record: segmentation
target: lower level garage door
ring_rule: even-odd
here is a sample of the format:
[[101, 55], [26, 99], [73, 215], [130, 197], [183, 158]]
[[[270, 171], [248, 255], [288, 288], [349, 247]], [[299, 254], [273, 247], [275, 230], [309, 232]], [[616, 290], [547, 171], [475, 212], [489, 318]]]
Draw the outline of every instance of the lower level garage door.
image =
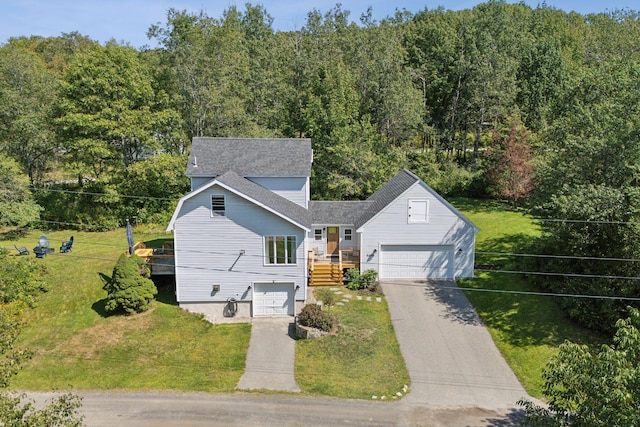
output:
[[259, 316], [294, 315], [294, 283], [255, 283], [253, 295], [253, 316]]
[[381, 245], [380, 268], [379, 275], [381, 279], [406, 278], [445, 278], [449, 279], [454, 278], [454, 251], [452, 246], [428, 245]]

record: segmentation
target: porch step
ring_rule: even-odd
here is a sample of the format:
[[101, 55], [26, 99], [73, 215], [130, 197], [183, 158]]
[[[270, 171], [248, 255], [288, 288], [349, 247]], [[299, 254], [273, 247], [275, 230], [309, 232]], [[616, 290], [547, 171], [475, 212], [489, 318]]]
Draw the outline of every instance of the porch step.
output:
[[310, 273], [310, 286], [320, 286], [343, 285], [343, 276], [338, 264], [315, 264], [313, 269]]

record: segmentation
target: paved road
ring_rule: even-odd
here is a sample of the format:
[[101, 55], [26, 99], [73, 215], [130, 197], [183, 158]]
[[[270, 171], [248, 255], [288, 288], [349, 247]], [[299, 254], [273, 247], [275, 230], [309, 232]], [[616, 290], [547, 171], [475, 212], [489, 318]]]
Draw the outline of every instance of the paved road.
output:
[[528, 396], [496, 347], [490, 335], [462, 291], [455, 289], [442, 289], [442, 285], [455, 288], [455, 282], [435, 282], [397, 281], [383, 282], [382, 287], [386, 296], [394, 329], [411, 378], [411, 391], [406, 397], [407, 402], [420, 403], [438, 407], [463, 406], [483, 408], [491, 410], [515, 408], [517, 400]]
[[[518, 425], [516, 413], [486, 410], [475, 408], [441, 408], [409, 403], [405, 401], [390, 401], [386, 402], [324, 398], [297, 395], [237, 393], [230, 395], [212, 395], [199, 393], [153, 392], [146, 393], [79, 391], [83, 398], [81, 411], [88, 427], [200, 427], [219, 426], [223, 427], [250, 426], [260, 427], [273, 426], [334, 426], [338, 425], [372, 427], [380, 426], [481, 427], [495, 426], [508, 427]], [[51, 397], [51, 393], [28, 393], [39, 403]]]

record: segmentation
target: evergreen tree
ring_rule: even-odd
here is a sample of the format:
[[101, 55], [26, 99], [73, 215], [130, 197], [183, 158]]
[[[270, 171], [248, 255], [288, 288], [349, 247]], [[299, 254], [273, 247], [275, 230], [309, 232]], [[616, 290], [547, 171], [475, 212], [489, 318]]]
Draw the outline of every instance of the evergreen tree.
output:
[[128, 315], [143, 312], [150, 308], [150, 305], [157, 293], [155, 285], [149, 277], [149, 270], [142, 259], [135, 255], [122, 254], [115, 265], [112, 276], [105, 284], [104, 288], [107, 292], [107, 302], [105, 308], [109, 313], [122, 312]]

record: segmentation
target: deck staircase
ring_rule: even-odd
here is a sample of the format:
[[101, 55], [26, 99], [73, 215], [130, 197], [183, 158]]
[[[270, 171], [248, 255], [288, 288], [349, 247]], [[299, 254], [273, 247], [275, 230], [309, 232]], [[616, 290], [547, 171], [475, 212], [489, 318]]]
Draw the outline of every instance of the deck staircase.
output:
[[341, 286], [343, 283], [343, 276], [339, 264], [326, 264], [316, 263], [310, 273], [310, 286]]

